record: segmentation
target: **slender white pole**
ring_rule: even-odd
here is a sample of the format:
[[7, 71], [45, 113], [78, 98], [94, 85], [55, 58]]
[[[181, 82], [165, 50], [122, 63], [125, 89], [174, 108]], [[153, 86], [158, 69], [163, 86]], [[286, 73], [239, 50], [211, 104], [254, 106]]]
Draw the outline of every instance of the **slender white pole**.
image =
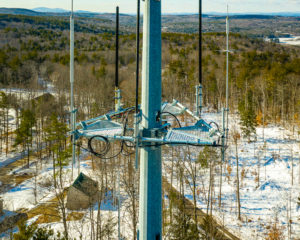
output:
[[120, 221], [120, 170], [118, 170], [117, 181], [118, 182], [117, 189], [118, 205], [118, 240], [121, 240], [121, 236], [120, 225], [121, 224]]
[[[70, 98], [71, 105], [70, 109], [71, 113], [71, 117], [70, 122], [71, 126], [70, 127], [73, 132], [75, 131], [75, 121], [74, 100], [74, 26], [73, 7], [73, 0], [71, 2], [71, 7], [70, 26], [70, 76], [71, 94], [70, 92], [71, 100]], [[73, 176], [74, 168], [76, 160], [76, 156], [75, 139], [75, 134], [73, 134], [72, 137], [72, 178]]]
[[226, 27], [226, 139], [228, 139], [228, 122], [229, 116], [228, 118], [229, 112], [229, 30], [229, 19], [228, 8], [228, 4], [227, 6], [227, 10]]
[[199, 80], [199, 84], [200, 85], [196, 86], [196, 115], [197, 117], [201, 117], [202, 108], [203, 103], [202, 86], [202, 46], [202, 0], [199, 0], [199, 45], [198, 43], [199, 51], [198, 50], [199, 54], [198, 53], [199, 60], [198, 65], [199, 63], [199, 77], [198, 75]]

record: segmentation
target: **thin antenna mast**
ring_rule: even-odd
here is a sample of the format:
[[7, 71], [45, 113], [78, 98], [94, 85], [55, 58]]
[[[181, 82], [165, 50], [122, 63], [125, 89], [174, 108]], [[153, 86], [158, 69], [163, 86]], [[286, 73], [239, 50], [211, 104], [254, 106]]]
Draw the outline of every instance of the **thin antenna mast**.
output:
[[75, 133], [74, 135], [75, 128], [76, 118], [74, 106], [74, 25], [73, 6], [73, 0], [71, 0], [71, 6], [70, 25], [70, 79], [71, 91], [70, 96], [71, 94], [70, 104], [71, 102], [70, 111], [71, 111], [70, 128], [73, 132], [72, 137], [72, 178], [73, 176], [73, 172], [76, 162], [75, 162], [76, 157], [75, 155], [76, 151], [75, 140]]
[[229, 104], [229, 35], [230, 31], [229, 24], [229, 8], [227, 3], [227, 10], [226, 27], [226, 140], [228, 140], [228, 126]]
[[116, 53], [115, 60], [115, 110], [116, 112], [120, 110], [121, 106], [121, 91], [119, 88], [119, 8], [117, 5], [116, 10], [116, 50], [115, 55]]
[[136, 109], [136, 113], [138, 113], [138, 107], [139, 89], [139, 64], [140, 56], [139, 58], [140, 42], [140, 0], [137, 0], [137, 15], [136, 32], [136, 67], [136, 104], [135, 102]]
[[134, 118], [135, 120], [135, 140], [136, 147], [135, 166], [136, 170], [138, 167], [138, 153], [139, 137], [138, 133], [139, 129], [139, 108], [138, 104], [139, 96], [139, 64], [140, 56], [139, 52], [140, 48], [140, 0], [137, 0], [137, 14], [136, 33], [136, 93], [135, 112]]
[[[226, 92], [225, 109], [223, 106], [222, 113], [222, 126], [223, 130], [222, 137], [222, 141], [221, 156], [222, 160], [221, 167], [220, 172], [221, 170], [221, 175], [222, 176], [222, 165], [225, 161], [225, 156], [226, 146], [228, 139], [228, 119], [229, 107], [228, 103], [229, 93], [229, 88], [228, 84], [229, 80], [229, 17], [228, 4], [227, 6], [226, 29], [226, 51], [225, 49], [226, 55]], [[220, 177], [219, 203], [219, 207], [221, 207], [222, 191], [222, 177], [221, 177]]]
[[199, 0], [199, 84], [202, 85], [202, 0]]
[[118, 207], [118, 240], [121, 240], [121, 233], [120, 224], [121, 226], [120, 218], [121, 214], [120, 216], [120, 169], [118, 169], [117, 181], [118, 183], [117, 187], [117, 191]]
[[116, 43], [115, 60], [115, 87], [118, 88], [119, 88], [119, 8], [117, 5], [116, 10], [116, 40], [115, 45]]
[[199, 67], [199, 75], [198, 77], [199, 81], [199, 85], [196, 86], [196, 116], [199, 117], [201, 116], [203, 100], [202, 99], [202, 0], [199, 0], [199, 45], [198, 43], [199, 51], [199, 63], [198, 61]]

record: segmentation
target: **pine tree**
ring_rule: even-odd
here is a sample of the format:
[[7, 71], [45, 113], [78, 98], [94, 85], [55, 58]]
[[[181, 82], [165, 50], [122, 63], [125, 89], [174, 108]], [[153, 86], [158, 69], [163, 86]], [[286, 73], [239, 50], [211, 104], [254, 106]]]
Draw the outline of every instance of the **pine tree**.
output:
[[38, 227], [38, 225], [33, 223], [33, 224], [26, 225], [26, 221], [22, 221], [18, 223], [18, 226], [19, 232], [14, 234], [13, 237], [14, 240], [48, 240], [52, 239], [59, 240], [66, 240], [63, 236], [62, 238], [60, 232], [57, 233], [55, 237], [54, 235], [54, 231], [51, 228], [47, 227]]
[[244, 137], [248, 138], [249, 142], [252, 134], [256, 134], [256, 128], [257, 124], [255, 111], [254, 108], [253, 93], [251, 89], [248, 89], [245, 99], [240, 102], [238, 108], [240, 114], [240, 118], [242, 127], [241, 126], [242, 132]]
[[27, 163], [27, 167], [29, 167], [30, 149], [31, 143], [32, 145], [33, 132], [32, 130], [36, 122], [36, 119], [34, 114], [31, 110], [27, 109], [28, 110], [24, 110], [21, 114], [21, 122], [19, 127], [16, 131], [16, 133], [15, 146], [22, 145], [24, 151], [27, 150], [27, 159], [28, 159]]
[[203, 231], [201, 234], [201, 238], [204, 239], [222, 239], [222, 235], [223, 234], [219, 233], [218, 229], [215, 224], [214, 221], [213, 217], [209, 215], [206, 215], [203, 220], [202, 225], [201, 223], [201, 228]]
[[66, 145], [68, 128], [66, 124], [58, 120], [58, 116], [56, 114], [52, 114], [50, 120], [49, 124], [44, 128], [45, 136], [45, 140], [49, 145], [49, 150], [51, 155], [52, 152], [53, 162], [53, 168], [54, 184], [56, 187], [56, 166], [59, 166], [59, 175], [61, 179], [61, 173], [62, 167], [67, 165], [67, 161], [70, 154], [69, 150], [70, 149], [66, 150]]
[[35, 225], [26, 225], [26, 221], [20, 221], [18, 225], [19, 232], [14, 234], [13, 237], [14, 240], [28, 240], [32, 238], [34, 234], [35, 230], [36, 232], [37, 226]]
[[0, 127], [1, 125], [0, 130], [0, 155], [2, 152], [2, 136], [5, 131], [5, 125], [6, 127], [5, 121], [6, 123], [5, 112], [6, 107], [7, 109], [8, 104], [7, 97], [5, 93], [4, 92], [0, 92]]
[[177, 207], [173, 216], [173, 220], [170, 226], [169, 231], [170, 239], [175, 240], [190, 240], [199, 239], [197, 225], [193, 220], [190, 215], [188, 215], [186, 210], [185, 207], [184, 199], [179, 199], [181, 200], [175, 199], [174, 198], [169, 200], [172, 201], [177, 201]]
[[44, 227], [40, 228], [37, 228], [36, 233], [35, 231], [33, 238], [31, 239], [36, 240], [45, 240], [52, 239], [53, 235], [54, 235], [54, 231], [52, 229]]
[[[56, 192], [56, 196], [59, 204], [59, 209], [62, 215], [62, 220], [64, 227], [64, 238], [68, 239], [67, 215], [66, 211], [64, 194], [62, 193], [64, 188], [63, 183], [64, 183], [63, 174], [63, 167], [68, 165], [68, 162], [71, 155], [71, 147], [67, 147], [67, 135], [68, 129], [67, 125], [63, 122], [59, 120], [57, 115], [53, 114], [48, 125], [45, 129], [46, 137], [46, 141], [50, 143], [50, 148], [53, 154], [53, 176], [54, 184], [55, 188], [59, 187], [59, 191]], [[58, 172], [56, 172], [56, 167], [58, 167]], [[56, 178], [58, 174], [58, 179]]]

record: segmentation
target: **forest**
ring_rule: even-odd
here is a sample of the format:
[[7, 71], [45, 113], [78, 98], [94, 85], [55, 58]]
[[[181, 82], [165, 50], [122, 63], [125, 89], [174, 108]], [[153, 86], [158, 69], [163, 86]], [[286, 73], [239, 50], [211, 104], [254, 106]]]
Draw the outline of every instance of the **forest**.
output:
[[[36, 224], [62, 222], [64, 226], [57, 232], [34, 224], [27, 227], [22, 221], [19, 225], [19, 233], [15, 233], [13, 239], [27, 239], [24, 234], [38, 239], [39, 234], [57, 239], [70, 239], [71, 219], [81, 221], [82, 226], [89, 220], [90, 239], [108, 239], [115, 234], [116, 218], [109, 214], [101, 218], [101, 205], [107, 196], [107, 188], [115, 198], [117, 186], [117, 164], [125, 166], [126, 172], [119, 173], [122, 183], [123, 194], [127, 196], [122, 207], [124, 211], [123, 221], [130, 231], [126, 234], [133, 240], [137, 239], [138, 195], [137, 174], [134, 170], [134, 156], [121, 156], [112, 161], [97, 161], [96, 157], [88, 154], [84, 148], [85, 142], [78, 143], [78, 158], [83, 156], [84, 160], [90, 161], [91, 168], [99, 183], [99, 189], [97, 215], [90, 209], [89, 213], [75, 212], [68, 212], [65, 206], [65, 191], [70, 181], [70, 174], [64, 170], [70, 163], [70, 140], [67, 136], [69, 120], [69, 94], [70, 90], [69, 67], [70, 62], [69, 47], [69, 19], [64, 17], [36, 17], [13, 15], [0, 15], [0, 156], [8, 156], [12, 153], [22, 152], [24, 156], [16, 167], [33, 169], [25, 175], [16, 175], [11, 180], [8, 168], [1, 168], [0, 187], [3, 194], [17, 185], [31, 179], [35, 205], [44, 197], [38, 193], [42, 188], [53, 192], [54, 203], [44, 203], [26, 211], [29, 218], [36, 217]], [[292, 131], [294, 137], [299, 137], [300, 117], [300, 48], [296, 46], [285, 46], [274, 43], [267, 43], [262, 40], [242, 33], [230, 33], [229, 76], [229, 104], [230, 114], [238, 117], [242, 132], [233, 131], [231, 142], [235, 159], [239, 159], [237, 147], [243, 137], [247, 143], [256, 142], [257, 128], [263, 128], [273, 124], [282, 126]], [[205, 148], [199, 154], [187, 147], [174, 152], [167, 147], [163, 150], [170, 156], [164, 167], [165, 177], [171, 178], [171, 183], [164, 182], [164, 194], [168, 196], [169, 201], [164, 201], [164, 233], [167, 239], [210, 239], [224, 239], [224, 232], [220, 232], [212, 217], [213, 206], [221, 206], [222, 193], [217, 193], [216, 184], [221, 165], [219, 153], [215, 149]], [[114, 108], [115, 48], [115, 32], [109, 20], [77, 18], [75, 26], [75, 105], [78, 110], [77, 118], [78, 122], [104, 114]], [[176, 99], [193, 109], [195, 100], [195, 86], [198, 82], [198, 34], [165, 32], [162, 35], [162, 68], [163, 100], [171, 102]], [[225, 105], [226, 37], [224, 32], [205, 32], [203, 36], [203, 97], [207, 112], [220, 113]], [[122, 102], [127, 108], [135, 104], [136, 35], [124, 24], [121, 28], [120, 45], [120, 87], [122, 91]], [[204, 193], [207, 215], [200, 225], [205, 231], [199, 232], [196, 224], [199, 214], [196, 205], [196, 196]], [[277, 222], [263, 226], [263, 236], [269, 240], [282, 239], [283, 233]], [[208, 188], [200, 191], [197, 187], [196, 181], [201, 175], [208, 177]], [[247, 170], [244, 165], [241, 170], [237, 169], [237, 183], [247, 177]], [[191, 198], [194, 205], [190, 205], [184, 198], [185, 188], [189, 188], [193, 194]], [[229, 163], [223, 166], [229, 184], [233, 171]], [[51, 177], [43, 177], [45, 166], [51, 166]], [[255, 174], [255, 180], [260, 187], [260, 169]], [[82, 235], [86, 229], [77, 227], [78, 237]], [[12, 111], [16, 116], [15, 124], [11, 122]], [[251, 220], [242, 219], [239, 212], [238, 218], [245, 223]], [[111, 149], [112, 156], [120, 146]], [[255, 153], [254, 145], [254, 156], [259, 161], [259, 153]], [[40, 215], [46, 208], [48, 212], [44, 216]], [[172, 188], [172, 183], [178, 186], [177, 190]], [[188, 122], [188, 116], [183, 120]]]

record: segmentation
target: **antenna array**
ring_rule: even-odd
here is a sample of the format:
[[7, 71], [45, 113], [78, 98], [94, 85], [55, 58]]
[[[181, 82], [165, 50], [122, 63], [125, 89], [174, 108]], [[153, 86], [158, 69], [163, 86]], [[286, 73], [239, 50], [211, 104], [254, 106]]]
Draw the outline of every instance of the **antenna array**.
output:
[[[225, 139], [228, 135], [228, 42], [229, 28], [227, 28], [227, 64], [226, 87], [226, 102], [227, 124], [225, 128], [225, 114], [223, 109], [223, 128], [221, 132], [214, 122], [208, 123], [201, 118], [202, 104], [202, 0], [199, 0], [199, 84], [196, 88], [196, 110], [195, 114], [176, 100], [171, 103], [161, 101], [161, 2], [156, 0], [145, 0], [144, 22], [142, 88], [142, 103], [140, 108], [138, 103], [139, 87], [139, 76], [140, 0], [137, 0], [137, 18], [136, 81], [136, 100], [135, 107], [123, 108], [120, 103], [121, 97], [118, 78], [119, 34], [119, 10], [117, 6], [116, 17], [116, 59], [115, 92], [115, 109], [107, 114], [91, 119], [77, 123], [75, 118], [73, 86], [74, 82], [74, 34], [73, 1], [72, 2], [71, 25], [70, 70], [71, 92], [71, 122], [73, 149], [73, 164], [75, 164], [75, 143], [80, 138], [87, 138], [89, 151], [98, 157], [104, 159], [113, 158], [120, 154], [136, 154], [136, 167], [140, 156], [140, 189], [139, 236], [140, 240], [154, 239], [158, 240], [162, 239], [162, 221], [161, 217], [162, 207], [162, 169], [161, 146], [166, 145], [170, 146], [187, 145], [201, 147], [205, 146], [220, 147], [225, 154]], [[181, 127], [177, 115], [188, 114], [196, 121], [191, 126]], [[121, 144], [120, 152], [114, 156], [106, 157], [111, 145], [110, 144], [118, 140]], [[134, 126], [129, 126], [128, 115], [134, 112]], [[172, 127], [169, 117], [174, 117], [180, 127]], [[94, 149], [94, 141], [102, 142], [103, 149]], [[127, 152], [124, 146], [135, 149], [135, 151]], [[126, 118], [122, 125], [119, 120], [122, 116]], [[226, 21], [228, 27], [228, 17]]]

